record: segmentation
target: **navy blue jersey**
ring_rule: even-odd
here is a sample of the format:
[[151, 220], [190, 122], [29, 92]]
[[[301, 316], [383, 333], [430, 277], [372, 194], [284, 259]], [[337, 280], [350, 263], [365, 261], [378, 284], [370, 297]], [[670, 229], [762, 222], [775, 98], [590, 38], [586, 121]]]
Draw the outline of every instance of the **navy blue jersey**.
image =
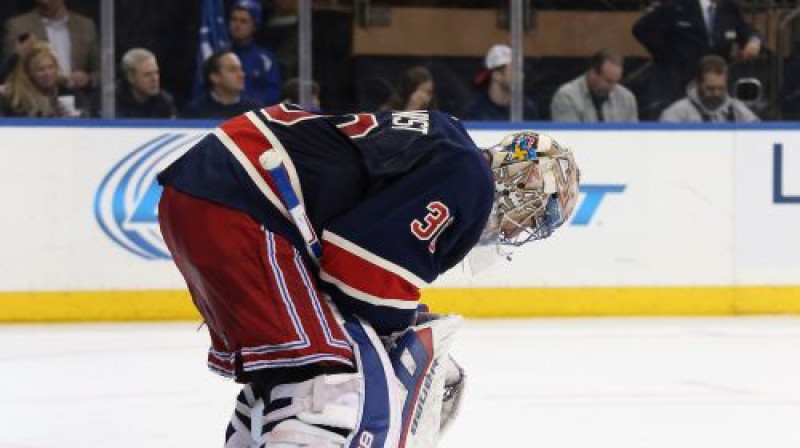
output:
[[489, 165], [457, 119], [436, 111], [390, 112], [336, 116], [317, 116], [291, 105], [282, 104], [241, 115], [220, 126], [159, 175], [159, 182], [191, 195], [245, 212], [269, 229], [288, 238], [304, 252], [305, 242], [287, 211], [286, 202], [272, 176], [258, 162], [265, 150], [281, 154], [294, 190], [305, 207], [310, 224], [322, 240], [319, 280], [340, 308], [353, 310], [368, 320], [381, 332], [405, 327], [413, 317], [421, 287], [462, 260], [478, 240], [492, 208], [494, 189]]

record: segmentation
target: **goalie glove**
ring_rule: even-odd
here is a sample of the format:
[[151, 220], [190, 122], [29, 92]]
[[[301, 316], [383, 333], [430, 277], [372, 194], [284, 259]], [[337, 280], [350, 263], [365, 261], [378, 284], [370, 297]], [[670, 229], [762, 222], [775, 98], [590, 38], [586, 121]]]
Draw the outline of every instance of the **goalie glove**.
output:
[[[448, 353], [445, 360], [444, 367], [444, 392], [442, 401], [441, 418], [439, 429], [439, 438], [448, 429], [457, 416], [460, 409], [461, 399], [466, 383], [466, 375], [462, 366], [456, 362], [452, 355]], [[418, 307], [418, 313], [414, 321], [415, 325], [411, 328], [445, 317], [439, 314], [431, 313], [427, 305], [420, 303]], [[391, 340], [390, 345], [394, 344], [398, 336], [396, 336]]]
[[466, 376], [464, 370], [455, 360], [451, 355], [448, 355], [445, 367], [445, 376], [444, 391], [442, 403], [440, 431], [440, 437], [449, 429], [460, 411], [461, 400], [466, 384]]

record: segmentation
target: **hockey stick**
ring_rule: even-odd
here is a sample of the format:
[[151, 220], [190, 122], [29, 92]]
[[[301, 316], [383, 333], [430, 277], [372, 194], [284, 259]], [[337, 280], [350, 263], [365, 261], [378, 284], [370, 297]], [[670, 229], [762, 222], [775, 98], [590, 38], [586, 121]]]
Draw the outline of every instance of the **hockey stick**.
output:
[[275, 149], [266, 151], [260, 155], [258, 160], [261, 165], [270, 175], [274, 181], [278, 193], [286, 205], [294, 223], [300, 232], [305, 242], [307, 250], [314, 260], [318, 263], [322, 253], [321, 244], [307, 216], [304, 206], [298, 197], [291, 183], [288, 172], [279, 153]]

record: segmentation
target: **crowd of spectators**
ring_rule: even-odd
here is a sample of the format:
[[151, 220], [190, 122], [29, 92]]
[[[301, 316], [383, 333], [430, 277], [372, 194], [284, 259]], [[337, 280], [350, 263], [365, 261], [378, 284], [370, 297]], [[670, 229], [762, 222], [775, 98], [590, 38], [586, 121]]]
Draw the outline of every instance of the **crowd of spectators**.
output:
[[[89, 115], [92, 96], [98, 85], [100, 68], [98, 38], [95, 24], [91, 19], [68, 10], [63, 0], [36, 0], [34, 9], [26, 13], [9, 18], [5, 23], [5, 28], [3, 48], [4, 64], [17, 86], [27, 85], [38, 94], [52, 96], [69, 89], [72, 98], [81, 115]], [[50, 108], [35, 107], [25, 111], [17, 107], [11, 114], [27, 116], [64, 116], [73, 112]], [[52, 56], [57, 80], [50, 86], [44, 84], [46, 76], [42, 75], [36, 82], [34, 69], [38, 69], [40, 75], [46, 70], [44, 61]], [[6, 86], [10, 82], [6, 78]], [[20, 98], [15, 100], [19, 104]]]
[[653, 3], [633, 26], [633, 35], [649, 52], [655, 65], [646, 94], [649, 98], [651, 115], [657, 115], [669, 104], [684, 95], [686, 86], [692, 79], [701, 59], [708, 54], [715, 54], [723, 58], [727, 63], [754, 60], [762, 51], [761, 39], [746, 20], [739, 5], [733, 0], [670, 0]]
[[[633, 25], [632, 34], [650, 54], [653, 63], [643, 87], [633, 92], [624, 86], [624, 59], [612, 49], [601, 49], [585, 61], [586, 70], [575, 78], [562, 83], [546, 101], [527, 95], [523, 98], [523, 119], [532, 120], [547, 119], [576, 122], [635, 122], [640, 120], [685, 121], [755, 121], [759, 117], [730, 92], [731, 64], [755, 60], [764, 50], [761, 37], [751, 28], [735, 0], [663, 0], [653, 2]], [[297, 3], [293, 0], [270, 0], [268, 13], [262, 0], [226, 0], [230, 47], [214, 52], [203, 64], [201, 89], [181, 102], [163, 86], [158, 57], [149, 47], [127, 48], [120, 58], [115, 96], [117, 118], [223, 118], [282, 101], [299, 102], [297, 71]], [[91, 117], [99, 114], [99, 46], [97, 25], [92, 19], [69, 9], [66, 0], [30, 0], [33, 9], [4, 20], [3, 51], [0, 66], [0, 114], [21, 117]], [[458, 114], [465, 120], [508, 120], [511, 101], [511, 48], [501, 42], [486, 50], [481, 71], [474, 77], [472, 97], [464, 101]], [[424, 64], [408, 66], [396, 83], [381, 82], [383, 99], [371, 106], [376, 110], [412, 110], [437, 108], [436, 72]], [[319, 83], [314, 82], [311, 108], [324, 112]]]

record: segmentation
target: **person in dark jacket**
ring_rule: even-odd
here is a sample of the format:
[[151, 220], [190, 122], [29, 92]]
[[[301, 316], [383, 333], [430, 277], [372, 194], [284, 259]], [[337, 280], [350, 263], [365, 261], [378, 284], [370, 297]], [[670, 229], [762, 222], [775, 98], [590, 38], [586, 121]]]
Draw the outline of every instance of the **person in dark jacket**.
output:
[[[475, 80], [477, 85], [486, 87], [471, 99], [465, 109], [463, 117], [466, 120], [508, 121], [510, 119], [511, 85], [512, 72], [511, 67], [511, 49], [508, 45], [499, 44], [491, 47], [485, 58], [485, 70], [480, 73], [479, 77]], [[528, 97], [523, 97], [523, 120], [536, 120], [540, 118], [537, 106]]]
[[758, 56], [761, 50], [761, 40], [753, 29], [746, 21], [738, 4], [732, 0], [662, 0], [654, 3], [633, 26], [633, 34], [652, 56], [654, 64], [652, 90], [646, 94], [648, 102], [656, 103], [659, 110], [682, 96], [701, 58], [709, 54], [717, 54], [728, 62], [752, 60]]
[[186, 118], [200, 118], [204, 119], [219, 118], [231, 118], [251, 110], [261, 108], [263, 104], [243, 95], [245, 75], [241, 63], [235, 53], [230, 50], [222, 50], [213, 54], [206, 61], [204, 65], [204, 84], [207, 88], [206, 92], [189, 104], [181, 115]]
[[173, 97], [167, 92], [161, 89], [159, 69], [155, 55], [151, 52], [143, 48], [133, 48], [125, 53], [121, 62], [124, 78], [118, 82], [116, 93], [116, 117], [121, 118], [174, 118], [177, 114]]

